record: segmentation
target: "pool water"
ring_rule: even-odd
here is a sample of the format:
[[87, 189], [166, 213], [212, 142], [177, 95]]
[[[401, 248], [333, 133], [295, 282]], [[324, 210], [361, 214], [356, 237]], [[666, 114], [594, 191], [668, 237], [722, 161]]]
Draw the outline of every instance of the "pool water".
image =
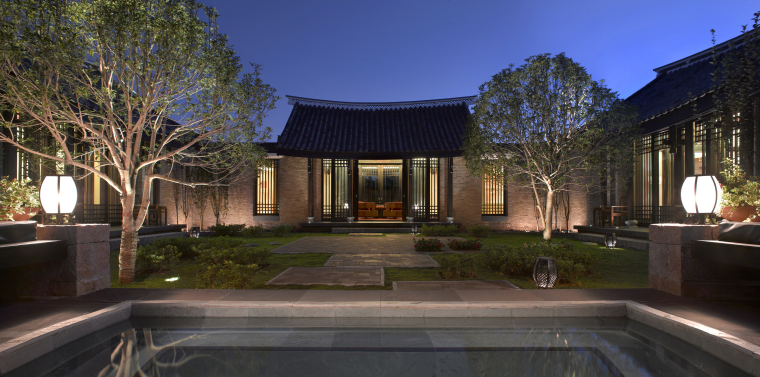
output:
[[620, 318], [566, 319], [449, 319], [440, 321], [353, 319], [347, 324], [338, 325], [332, 320], [249, 319], [175, 320], [140, 318], [118, 324], [76, 341], [12, 372], [7, 376], [140, 376], [139, 370], [148, 376], [522, 376], [747, 376], [743, 372], [684, 342], [636, 322]]

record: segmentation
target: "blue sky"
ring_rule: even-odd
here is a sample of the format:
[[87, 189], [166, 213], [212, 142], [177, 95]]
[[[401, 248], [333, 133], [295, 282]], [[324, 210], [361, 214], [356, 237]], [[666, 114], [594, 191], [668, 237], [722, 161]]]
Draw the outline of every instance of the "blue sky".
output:
[[750, 23], [753, 12], [760, 11], [760, 2], [754, 0], [630, 1], [608, 0], [501, 0], [389, 0], [375, 1], [355, 0], [289, 1], [231, 0], [201, 1], [218, 9], [220, 31], [228, 35], [242, 61], [262, 64], [263, 80], [274, 87], [281, 99], [264, 123], [274, 129], [273, 140], [280, 134], [291, 111], [284, 95], [342, 101], [371, 102], [418, 100], [476, 95], [478, 87], [510, 64], [521, 65], [527, 57], [546, 52], [553, 54], [562, 52], [586, 68], [596, 80], [604, 79], [608, 86], [625, 98], [653, 79], [653, 69], [710, 47], [711, 41], [710, 29], [716, 29], [718, 43], [739, 35], [742, 25]]

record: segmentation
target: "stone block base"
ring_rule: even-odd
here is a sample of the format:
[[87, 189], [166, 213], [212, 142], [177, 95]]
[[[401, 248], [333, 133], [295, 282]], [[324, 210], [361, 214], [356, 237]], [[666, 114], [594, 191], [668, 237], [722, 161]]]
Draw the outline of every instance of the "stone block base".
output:
[[[760, 294], [760, 282], [742, 282], [736, 280], [748, 278], [752, 279], [756, 272], [750, 272], [739, 266], [733, 266], [694, 258], [692, 254], [692, 245], [695, 240], [713, 240], [718, 238], [718, 225], [653, 224], [649, 228], [650, 239], [649, 254], [649, 287], [677, 295], [691, 297], [696, 297], [712, 300], [731, 300], [755, 298]], [[715, 250], [716, 254], [721, 251]]]
[[66, 241], [67, 245], [67, 255], [65, 259], [8, 269], [4, 270], [0, 282], [6, 288], [0, 296], [12, 298], [22, 296], [80, 296], [98, 290], [110, 287], [110, 257], [109, 236], [110, 226], [106, 224], [84, 224], [80, 225], [69, 225], [37, 226], [37, 240], [44, 240], [53, 239]]

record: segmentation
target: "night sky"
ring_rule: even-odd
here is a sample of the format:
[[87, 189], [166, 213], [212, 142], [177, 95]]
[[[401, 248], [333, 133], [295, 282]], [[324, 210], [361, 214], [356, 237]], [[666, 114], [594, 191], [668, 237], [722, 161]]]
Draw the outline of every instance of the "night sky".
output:
[[215, 6], [220, 14], [218, 22], [221, 32], [228, 35], [242, 61], [262, 64], [263, 80], [274, 87], [281, 98], [264, 123], [274, 130], [273, 141], [281, 132], [292, 109], [284, 95], [331, 100], [360, 102], [410, 101], [476, 95], [480, 85], [510, 64], [520, 65], [531, 55], [562, 52], [586, 68], [596, 80], [602, 79], [624, 99], [655, 78], [653, 69], [711, 47], [710, 29], [716, 29], [718, 44], [738, 35], [743, 24], [749, 24], [753, 13], [760, 10], [760, 0], [627, 1], [613, 0], [503, 0], [499, 1], [463, 0], [375, 0], [316, 1], [200, 0], [205, 4]]

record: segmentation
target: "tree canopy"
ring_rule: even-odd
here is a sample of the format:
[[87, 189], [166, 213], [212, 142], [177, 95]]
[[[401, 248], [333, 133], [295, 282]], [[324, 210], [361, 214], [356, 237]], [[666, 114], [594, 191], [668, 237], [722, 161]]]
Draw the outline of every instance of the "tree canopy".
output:
[[572, 185], [590, 190], [597, 186], [601, 177], [615, 177], [623, 183], [633, 168], [633, 143], [636, 132], [636, 112], [600, 81], [594, 81], [584, 68], [563, 54], [541, 54], [526, 59], [526, 64], [519, 67], [512, 65], [493, 76], [491, 80], [481, 85], [472, 116], [465, 133], [464, 156], [468, 168], [474, 175], [484, 175], [517, 183], [533, 190], [541, 222], [544, 226], [544, 239], [551, 239], [553, 202], [555, 193], [569, 190]]
[[[11, 0], [2, 2], [0, 22], [0, 103], [4, 108], [0, 140], [15, 145], [22, 151], [97, 177], [104, 181], [120, 194], [122, 208], [122, 243], [120, 255], [120, 283], [133, 280], [136, 233], [146, 217], [152, 183], [156, 179], [195, 185], [178, 179], [171, 171], [181, 165], [203, 169], [219, 179], [229, 179], [255, 173], [255, 167], [263, 161], [266, 153], [255, 143], [268, 140], [271, 130], [263, 127], [263, 118], [276, 102], [275, 90], [260, 79], [261, 66], [254, 65], [246, 72], [227, 37], [218, 31], [216, 10], [192, 0]], [[22, 140], [29, 135], [44, 135], [45, 149], [32, 147]], [[105, 172], [106, 166], [118, 172], [116, 179]]]

